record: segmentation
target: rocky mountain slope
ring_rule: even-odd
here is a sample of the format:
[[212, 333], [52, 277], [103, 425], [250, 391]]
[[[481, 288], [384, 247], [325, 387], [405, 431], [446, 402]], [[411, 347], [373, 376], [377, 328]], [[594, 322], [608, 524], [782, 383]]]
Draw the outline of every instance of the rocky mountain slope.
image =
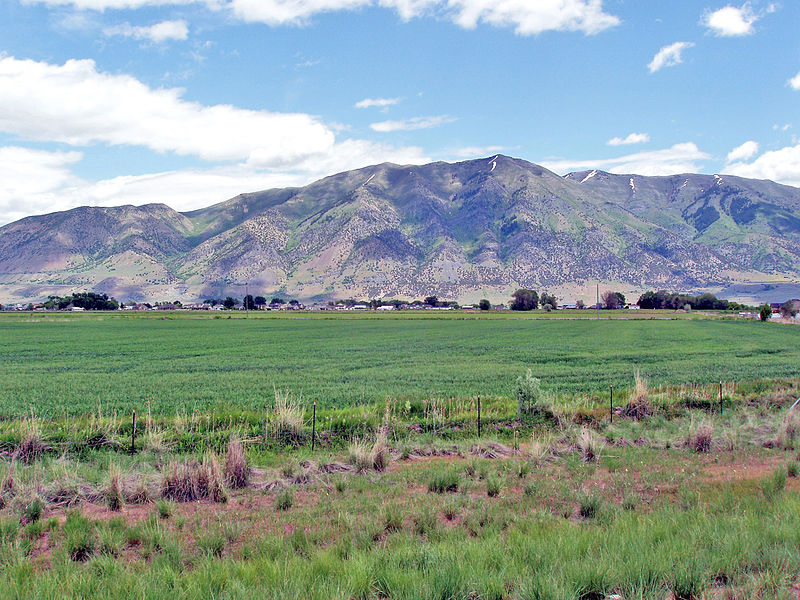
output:
[[551, 291], [565, 299], [592, 298], [596, 282], [630, 292], [653, 288], [687, 291], [720, 290], [745, 284], [789, 285], [800, 280], [800, 188], [713, 174], [648, 177], [588, 171], [561, 176], [523, 160], [498, 156], [472, 161], [411, 166], [383, 164], [334, 175], [304, 187], [244, 194], [204, 209], [181, 214], [163, 205], [78, 209], [24, 219], [0, 228], [0, 302], [19, 301], [84, 290], [105, 291], [123, 300], [194, 299], [211, 296], [242, 295], [247, 282], [251, 292], [268, 295], [280, 292], [301, 299], [356, 297], [420, 297], [431, 294], [468, 302], [484, 296], [499, 301], [521, 286]]

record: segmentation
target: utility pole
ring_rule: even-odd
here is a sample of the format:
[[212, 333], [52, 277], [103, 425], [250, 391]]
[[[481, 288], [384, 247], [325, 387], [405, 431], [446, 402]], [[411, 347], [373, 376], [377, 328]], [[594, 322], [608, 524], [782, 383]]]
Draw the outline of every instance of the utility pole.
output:
[[599, 292], [599, 282], [596, 287], [596, 304], [597, 320], [601, 319], [600, 318], [600, 313]]
[[245, 306], [246, 310], [246, 319], [249, 319], [249, 281], [248, 283], [247, 281], [246, 286]]

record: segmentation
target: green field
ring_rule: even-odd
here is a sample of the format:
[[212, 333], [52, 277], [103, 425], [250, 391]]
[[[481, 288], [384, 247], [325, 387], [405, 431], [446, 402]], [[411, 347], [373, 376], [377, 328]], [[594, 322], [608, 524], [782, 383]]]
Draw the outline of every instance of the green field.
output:
[[482, 315], [442, 314], [347, 314], [267, 313], [245, 319], [237, 312], [231, 319], [193, 313], [101, 314], [0, 314], [0, 416], [22, 415], [34, 410], [38, 416], [82, 414], [102, 408], [106, 411], [144, 410], [148, 400], [154, 414], [174, 414], [176, 410], [259, 410], [272, 402], [273, 387], [291, 390], [309, 404], [314, 400], [326, 407], [381, 403], [387, 398], [410, 400], [475, 396], [511, 397], [516, 378], [529, 367], [546, 390], [565, 395], [606, 395], [609, 384], [626, 389], [638, 369], [653, 385], [726, 382], [796, 376], [800, 362], [797, 327], [696, 315], [673, 318], [675, 313], [640, 313], [632, 315], [617, 311], [598, 321], [565, 319], [562, 312], [542, 318], [513, 313]]

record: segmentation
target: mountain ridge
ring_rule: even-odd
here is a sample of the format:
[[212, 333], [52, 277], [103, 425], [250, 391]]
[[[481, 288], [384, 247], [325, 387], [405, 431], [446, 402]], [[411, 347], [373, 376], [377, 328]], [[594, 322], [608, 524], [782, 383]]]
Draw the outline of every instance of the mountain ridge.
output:
[[586, 170], [561, 176], [521, 159], [497, 155], [469, 161], [420, 165], [378, 164], [332, 175], [305, 186], [244, 193], [205, 208], [180, 212], [158, 203], [139, 206], [87, 207], [30, 217], [0, 227], [0, 302], [32, 300], [87, 289], [107, 292], [123, 300], [193, 300], [207, 296], [241, 295], [245, 285], [264, 295], [280, 293], [306, 300], [340, 297], [420, 297], [431, 294], [464, 301], [506, 298], [517, 287], [544, 288], [567, 299], [590, 298], [596, 282], [630, 292], [653, 288], [687, 291], [718, 291], [746, 284], [792, 285], [800, 279], [800, 188], [724, 175], [689, 174], [653, 177]]

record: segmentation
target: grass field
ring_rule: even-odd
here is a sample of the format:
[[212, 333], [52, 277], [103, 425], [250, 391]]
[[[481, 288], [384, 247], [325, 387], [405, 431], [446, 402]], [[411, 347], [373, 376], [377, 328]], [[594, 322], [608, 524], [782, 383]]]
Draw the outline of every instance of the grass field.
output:
[[291, 390], [309, 404], [315, 399], [320, 406], [335, 407], [378, 403], [390, 398], [401, 400], [512, 396], [515, 379], [529, 367], [545, 389], [562, 395], [605, 395], [611, 382], [619, 389], [629, 387], [637, 369], [655, 385], [740, 381], [795, 376], [800, 362], [798, 328], [696, 315], [615, 311], [602, 320], [566, 320], [564, 311], [532, 318], [529, 314], [506, 313], [482, 315], [412, 313], [387, 315], [268, 313], [245, 320], [238, 312], [232, 319], [183, 313], [72, 315], [0, 314], [0, 416], [24, 415], [33, 410], [40, 416], [87, 414], [102, 404], [104, 411], [144, 411], [148, 400], [153, 414], [173, 414], [178, 410], [260, 410], [272, 402], [273, 387]]
[[[800, 410], [791, 408], [800, 391], [796, 327], [695, 316], [671, 320], [666, 312], [656, 320], [621, 318], [583, 321], [503, 314], [480, 317], [385, 315], [261, 315], [247, 320], [171, 315], [2, 315], [0, 323], [3, 381], [0, 422], [0, 597], [24, 600], [216, 599], [466, 600], [684, 600], [797, 599], [800, 578]], [[536, 411], [518, 414], [516, 378], [528, 367], [541, 379], [545, 393], [533, 392]], [[127, 410], [141, 411], [135, 455], [128, 452], [132, 429]], [[286, 408], [272, 408], [274, 386], [292, 391]], [[320, 402], [312, 451], [308, 404], [312, 398]], [[477, 433], [475, 394], [484, 395], [482, 433]], [[605, 386], [615, 383], [616, 412], [612, 423]], [[631, 386], [634, 370], [650, 379]]]

